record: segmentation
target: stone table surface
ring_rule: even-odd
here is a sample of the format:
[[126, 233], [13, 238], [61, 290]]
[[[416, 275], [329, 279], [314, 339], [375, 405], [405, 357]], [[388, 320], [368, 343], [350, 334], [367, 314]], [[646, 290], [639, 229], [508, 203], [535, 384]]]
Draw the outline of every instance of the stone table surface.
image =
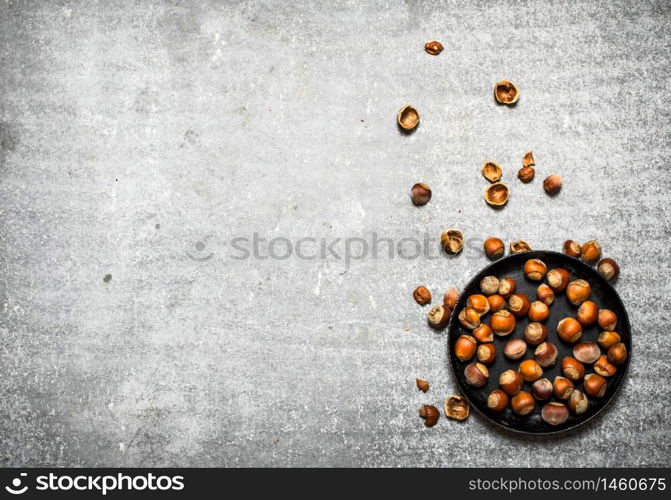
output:
[[[207, 1], [11, 1], [0, 4], [0, 465], [11, 466], [671, 466], [671, 433], [669, 343], [670, 272], [671, 6], [666, 0], [633, 2], [572, 1], [326, 2]], [[615, 404], [598, 420], [558, 439], [521, 438], [503, 433], [475, 415], [462, 424], [442, 418], [435, 428], [424, 428], [416, 412], [421, 403], [441, 404], [457, 388], [447, 363], [445, 334], [432, 331], [410, 293], [423, 283], [439, 298], [448, 286], [462, 287], [486, 262], [479, 245], [489, 235], [529, 241], [536, 249], [559, 250], [563, 239], [598, 240], [623, 269], [616, 287], [630, 312], [634, 349], [629, 376]], [[484, 203], [480, 166], [486, 159], [499, 161], [512, 194], [507, 207], [495, 212]], [[439, 233], [450, 226], [465, 231], [466, 249], [451, 259], [438, 250]], [[516, 107], [498, 106], [491, 95], [494, 82], [506, 78], [518, 84], [522, 95]], [[395, 113], [407, 103], [421, 111], [422, 123], [412, 135], [398, 132]], [[537, 179], [525, 186], [514, 177], [527, 150], [537, 157]], [[433, 200], [419, 209], [409, 202], [409, 188], [420, 180], [433, 186]], [[563, 191], [552, 199], [543, 193], [541, 180], [552, 172], [564, 177]], [[424, 42], [439, 39], [446, 50], [435, 58], [422, 51]], [[416, 376], [431, 381], [426, 395], [414, 387]]]

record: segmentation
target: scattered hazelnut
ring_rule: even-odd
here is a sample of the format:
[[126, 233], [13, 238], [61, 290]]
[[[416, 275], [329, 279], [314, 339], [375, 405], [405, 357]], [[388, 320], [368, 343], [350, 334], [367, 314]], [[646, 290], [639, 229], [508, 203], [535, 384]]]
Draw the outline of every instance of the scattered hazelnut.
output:
[[549, 316], [550, 312], [549, 307], [544, 303], [540, 301], [535, 301], [531, 303], [528, 315], [529, 320], [533, 322], [543, 322], [547, 320]]
[[502, 170], [500, 166], [495, 162], [488, 161], [484, 163], [481, 170], [484, 177], [491, 182], [495, 182], [499, 180], [502, 174]]
[[399, 110], [397, 117], [397, 123], [403, 130], [410, 131], [416, 128], [420, 121], [420, 116], [417, 110], [413, 107], [409, 105], [406, 105]]
[[517, 394], [521, 389], [523, 382], [522, 375], [518, 372], [510, 369], [501, 373], [499, 377], [499, 385], [502, 390], [506, 393], [511, 396]]
[[413, 293], [413, 297], [418, 304], [423, 306], [431, 302], [431, 294], [429, 290], [423, 286], [418, 286]]
[[582, 279], [578, 279], [573, 281], [568, 284], [566, 291], [566, 295], [569, 302], [575, 306], [579, 306], [583, 302], [588, 299], [591, 293], [591, 288], [590, 284], [586, 281]]
[[578, 258], [581, 254], [581, 245], [577, 242], [573, 240], [566, 240], [563, 245], [563, 253], [572, 257]]
[[518, 178], [521, 182], [525, 183], [529, 183], [534, 179], [535, 175], [535, 169], [529, 165], [518, 170]]
[[608, 281], [612, 281], [616, 279], [619, 275], [620, 270], [619, 266], [613, 259], [609, 258], [605, 258], [598, 262], [597, 267], [597, 271]]
[[503, 256], [505, 249], [504, 243], [501, 239], [494, 237], [488, 237], [484, 242], [483, 246], [486, 256], [490, 259], [495, 260]]
[[485, 295], [492, 295], [498, 292], [499, 284], [499, 280], [494, 276], [487, 276], [480, 281], [480, 287], [482, 291]]
[[519, 371], [522, 376], [524, 381], [528, 382], [532, 382], [537, 380], [542, 377], [543, 373], [542, 369], [534, 359], [528, 359], [521, 362], [519, 366]]
[[514, 314], [517, 318], [521, 318], [527, 315], [531, 304], [527, 295], [521, 292], [519, 293], [513, 293], [508, 300], [508, 306], [511, 313]]
[[564, 404], [556, 402], [551, 402], [544, 405], [541, 411], [541, 415], [543, 420], [549, 424], [554, 426], [563, 424], [567, 421], [569, 414], [568, 408]]
[[601, 254], [601, 247], [599, 243], [593, 240], [591, 240], [581, 245], [581, 255], [582, 259], [589, 263], [594, 263], [600, 258]]
[[477, 351], [477, 358], [479, 362], [483, 364], [488, 365], [492, 364], [496, 359], [496, 355], [497, 351], [495, 345], [492, 343], [486, 343], [478, 346]]
[[531, 322], [525, 327], [524, 334], [524, 340], [530, 345], [538, 345], [545, 341], [547, 337], [547, 328], [542, 324], [538, 322]]
[[495, 334], [501, 336], [505, 336], [511, 334], [515, 328], [516, 323], [515, 318], [510, 312], [504, 309], [493, 313], [490, 319], [490, 326]]
[[577, 319], [583, 326], [587, 327], [591, 326], [597, 322], [599, 310], [597, 304], [591, 300], [587, 300], [580, 305], [576, 314]]
[[536, 281], [540, 281], [545, 277], [547, 270], [547, 266], [539, 259], [530, 259], [525, 262], [524, 269], [525, 276], [529, 279]]
[[585, 369], [582, 363], [571, 357], [564, 357], [562, 361], [561, 366], [562, 372], [565, 377], [575, 382], [583, 378], [585, 373]]
[[544, 368], [550, 367], [556, 362], [558, 355], [558, 350], [555, 345], [549, 342], [542, 342], [536, 349], [534, 353], [534, 358], [539, 365]]
[[561, 190], [562, 184], [562, 178], [558, 175], [550, 175], [543, 181], [543, 186], [547, 194], [552, 195], [556, 195]]
[[445, 400], [444, 407], [445, 415], [449, 418], [461, 421], [465, 420], [469, 416], [470, 408], [468, 403], [464, 397], [460, 395], [451, 395]]
[[627, 360], [628, 355], [626, 347], [624, 343], [617, 343], [609, 348], [607, 352], [607, 360], [614, 365], [618, 365], [623, 363]]
[[468, 297], [466, 303], [467, 307], [471, 307], [472, 308], [481, 315], [484, 315], [488, 313], [490, 309], [489, 301], [484, 295], [478, 294], [473, 294]]
[[557, 331], [558, 335], [564, 342], [571, 343], [577, 342], [581, 338], [582, 334], [582, 326], [576, 319], [569, 317], [563, 319], [558, 323], [557, 327]]
[[496, 100], [501, 104], [511, 105], [516, 103], [519, 97], [519, 92], [516, 86], [512, 82], [505, 80], [501, 80], [495, 84], [494, 89], [494, 95]]
[[444, 49], [443, 45], [439, 42], [437, 41], [430, 41], [425, 44], [424, 48], [427, 53], [431, 55], [435, 56], [441, 53]]
[[443, 303], [450, 309], [455, 309], [460, 294], [456, 288], [451, 288], [446, 291], [444, 295], [444, 299]]
[[606, 355], [601, 355], [596, 361], [593, 366], [594, 371], [598, 374], [604, 377], [609, 377], [614, 375], [617, 371], [617, 367], [609, 362]]
[[573, 413], [577, 415], [581, 415], [585, 413], [589, 406], [589, 400], [582, 391], [576, 389], [572, 391], [568, 403], [570, 409]]
[[473, 330], [480, 324], [480, 316], [475, 309], [470, 307], [466, 307], [460, 312], [458, 318], [461, 323], [465, 328]]
[[573, 349], [573, 357], [582, 363], [590, 364], [595, 363], [601, 354], [600, 348], [596, 343], [588, 341], [584, 341], [576, 344]]
[[464, 373], [466, 379], [469, 384], [470, 385], [478, 388], [484, 386], [487, 382], [489, 377], [489, 373], [487, 367], [483, 364], [474, 362], [466, 366]]
[[621, 338], [619, 334], [613, 331], [604, 331], [599, 334], [597, 341], [602, 348], [606, 350], [615, 345], [621, 342]]
[[600, 309], [598, 315], [598, 323], [600, 328], [606, 331], [614, 331], [617, 325], [617, 316], [612, 310], [606, 309]]
[[423, 183], [414, 184], [411, 190], [411, 199], [414, 205], [419, 206], [424, 205], [430, 201], [432, 194], [431, 188], [427, 184]]
[[557, 376], [554, 380], [553, 385], [553, 391], [555, 395], [558, 399], [566, 400], [570, 397], [574, 389], [572, 381], [567, 378], [561, 376]]
[[491, 329], [488, 324], [482, 323], [476, 327], [473, 331], [473, 337], [479, 342], [484, 343], [488, 343], [493, 341], [494, 337], [493, 331]]
[[527, 167], [535, 165], [535, 160], [532, 152], [530, 151], [523, 156], [522, 161], [523, 167]]
[[548, 306], [552, 304], [555, 300], [555, 296], [554, 292], [551, 287], [546, 284], [540, 284], [537, 289], [537, 296], [538, 300]]
[[507, 407], [509, 399], [507, 394], [503, 391], [499, 389], [494, 389], [489, 395], [487, 399], [487, 405], [490, 410], [495, 413], [499, 413], [503, 411]]
[[504, 347], [504, 355], [510, 359], [516, 360], [521, 358], [525, 355], [527, 348], [527, 344], [523, 340], [516, 338], [508, 340]]
[[438, 410], [435, 406], [431, 405], [422, 405], [419, 410], [419, 416], [424, 419], [424, 424], [426, 427], [430, 427], [434, 426], [437, 422], [440, 415]]
[[498, 290], [498, 294], [502, 296], [503, 298], [508, 299], [516, 290], [516, 281], [512, 278], [508, 277], [501, 280], [499, 286]]
[[462, 335], [456, 340], [454, 348], [455, 352], [455, 356], [461, 361], [467, 361], [472, 359], [476, 352], [477, 347], [477, 343], [475, 339], [471, 336], [467, 335]]
[[509, 197], [509, 189], [505, 184], [500, 182], [496, 182], [488, 186], [485, 191], [485, 201], [490, 205], [496, 207], [504, 206], [507, 202]]
[[600, 375], [596, 374], [589, 374], [585, 376], [584, 385], [584, 389], [585, 393], [589, 396], [596, 397], [603, 397], [606, 391], [607, 387], [607, 380]]
[[553, 393], [553, 386], [550, 380], [546, 378], [541, 378], [533, 383], [531, 387], [531, 392], [534, 397], [538, 400], [545, 400], [550, 399]]
[[460, 252], [463, 248], [464, 244], [464, 236], [462, 232], [458, 230], [454, 229], [449, 229], [441, 234], [441, 243], [443, 247], [446, 252], [452, 254], [456, 254]]
[[518, 240], [510, 243], [510, 250], [511, 254], [521, 253], [526, 252], [532, 251], [530, 244], [523, 240]]
[[439, 329], [444, 328], [448, 324], [451, 313], [449, 309], [443, 306], [439, 305], [434, 305], [429, 311], [427, 317], [429, 325], [434, 328]]
[[425, 380], [419, 379], [417, 377], [416, 382], [417, 388], [421, 391], [425, 393], [429, 390], [429, 382]]
[[533, 397], [529, 392], [521, 391], [511, 398], [511, 406], [514, 412], [519, 415], [527, 415], [533, 412], [535, 408], [535, 401]]
[[507, 304], [505, 300], [502, 296], [498, 294], [493, 294], [495, 295], [490, 295], [487, 299], [489, 303], [491, 312], [495, 312], [505, 308]]
[[547, 280], [550, 287], [555, 293], [562, 293], [566, 288], [569, 282], [570, 278], [570, 274], [566, 269], [560, 268], [556, 268], [551, 270], [547, 272]]

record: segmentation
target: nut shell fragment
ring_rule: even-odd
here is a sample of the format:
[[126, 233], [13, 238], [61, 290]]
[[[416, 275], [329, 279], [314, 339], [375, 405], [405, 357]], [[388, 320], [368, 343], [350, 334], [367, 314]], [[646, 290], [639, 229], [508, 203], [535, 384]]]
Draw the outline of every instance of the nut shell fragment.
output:
[[397, 117], [397, 122], [400, 127], [406, 131], [410, 131], [416, 128], [420, 121], [420, 116], [417, 110], [413, 107], [409, 105], [406, 105], [399, 110]]
[[459, 395], [451, 395], [446, 400], [444, 406], [445, 415], [449, 418], [462, 421], [469, 417], [470, 409], [469, 404], [463, 396]]
[[458, 230], [454, 229], [449, 229], [441, 234], [441, 243], [443, 247], [446, 252], [452, 254], [456, 254], [460, 252], [463, 248], [464, 244], [464, 236], [462, 232]]
[[507, 80], [503, 80], [496, 83], [494, 87], [494, 94], [495, 98], [499, 103], [509, 105], [515, 104], [519, 98], [519, 91], [517, 87], [511, 82]]
[[488, 161], [483, 164], [481, 172], [484, 177], [491, 182], [496, 182], [501, 178], [502, 174], [502, 170], [500, 166], [496, 162]]
[[505, 205], [507, 203], [509, 196], [509, 189], [505, 184], [500, 182], [496, 182], [487, 187], [484, 197], [486, 202], [491, 206], [497, 207]]

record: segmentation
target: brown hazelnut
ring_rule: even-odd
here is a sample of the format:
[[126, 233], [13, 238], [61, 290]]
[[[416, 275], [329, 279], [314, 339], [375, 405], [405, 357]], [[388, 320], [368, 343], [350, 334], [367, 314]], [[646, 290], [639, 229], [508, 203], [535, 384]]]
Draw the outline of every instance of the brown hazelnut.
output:
[[444, 407], [445, 415], [449, 418], [460, 421], [465, 420], [469, 416], [470, 410], [469, 404], [463, 396], [459, 395], [451, 395], [445, 400]]
[[587, 300], [580, 305], [576, 314], [577, 319], [582, 325], [587, 327], [591, 326], [597, 322], [598, 316], [599, 311], [596, 303], [590, 300]]
[[597, 341], [603, 349], [607, 350], [614, 345], [621, 342], [621, 338], [619, 334], [613, 331], [604, 331], [599, 334]]
[[466, 307], [460, 312], [458, 318], [460, 322], [465, 328], [473, 330], [480, 324], [480, 316], [475, 309], [470, 307]]
[[487, 276], [482, 279], [480, 283], [480, 287], [482, 291], [485, 295], [492, 295], [498, 292], [499, 284], [499, 280], [494, 276]]
[[414, 205], [419, 206], [424, 205], [430, 201], [432, 193], [431, 188], [427, 184], [423, 183], [414, 184], [411, 190], [411, 199]]
[[487, 314], [490, 310], [489, 300], [484, 295], [478, 294], [473, 294], [468, 297], [466, 303], [467, 307], [473, 308], [478, 314], [483, 315]]
[[441, 53], [444, 49], [443, 45], [440, 42], [436, 41], [430, 41], [425, 44], [424, 48], [427, 53], [431, 55], [435, 56]]
[[579, 306], [583, 302], [588, 299], [591, 293], [591, 288], [590, 284], [586, 281], [582, 279], [578, 279], [570, 282], [567, 287], [566, 291], [566, 295], [569, 302], [575, 306]]
[[431, 293], [426, 287], [422, 286], [418, 286], [413, 293], [413, 297], [418, 304], [423, 306], [431, 302]]
[[543, 420], [549, 424], [554, 426], [562, 424], [566, 422], [569, 416], [568, 408], [564, 404], [556, 402], [551, 402], [544, 405], [541, 411], [541, 415]]
[[494, 95], [497, 102], [501, 104], [512, 105], [516, 103], [519, 97], [519, 92], [516, 86], [511, 82], [507, 80], [501, 80], [495, 84], [494, 89]]
[[562, 180], [561, 176], [557, 175], [550, 175], [544, 180], [543, 185], [544, 189], [548, 195], [556, 195], [561, 190], [562, 184]]
[[505, 300], [500, 294], [495, 294], [488, 297], [487, 299], [489, 303], [491, 312], [495, 312], [505, 308], [507, 304]]
[[500, 182], [496, 182], [488, 186], [485, 191], [485, 201], [490, 205], [496, 207], [504, 206], [507, 202], [509, 197], [509, 189], [505, 184]]
[[499, 285], [498, 292], [501, 296], [507, 299], [516, 291], [516, 281], [512, 278], [508, 277], [501, 280]]
[[486, 343], [478, 346], [477, 351], [477, 358], [479, 362], [483, 364], [488, 365], [492, 364], [496, 359], [496, 355], [497, 351], [495, 345], [492, 343]]
[[555, 296], [554, 292], [551, 287], [546, 284], [542, 284], [538, 286], [536, 291], [538, 300], [548, 306], [552, 304], [555, 300]]
[[523, 240], [519, 240], [510, 243], [510, 250], [511, 254], [521, 253], [526, 252], [532, 251], [530, 244]]
[[577, 242], [573, 240], [566, 240], [563, 245], [563, 253], [572, 257], [578, 258], [581, 254], [581, 245]]
[[534, 359], [528, 359], [521, 362], [519, 366], [519, 371], [523, 377], [524, 381], [531, 382], [535, 381], [542, 377], [543, 373], [542, 369]]
[[607, 360], [614, 365], [618, 365], [623, 363], [627, 360], [628, 355], [626, 347], [624, 343], [617, 343], [609, 348], [607, 352]]
[[429, 389], [429, 382], [425, 380], [420, 379], [416, 379], [416, 384], [418, 389], [423, 392], [426, 393]]
[[553, 391], [555, 395], [558, 399], [566, 400], [570, 397], [574, 389], [572, 381], [564, 377], [558, 376], [554, 378], [553, 387]]
[[443, 301], [444, 305], [451, 309], [455, 308], [460, 295], [456, 288], [450, 288], [445, 292]]
[[522, 358], [525, 354], [527, 349], [527, 345], [522, 339], [514, 338], [507, 341], [504, 347], [504, 355], [510, 359], [516, 360]]
[[538, 345], [545, 341], [547, 337], [547, 328], [539, 322], [531, 322], [525, 327], [524, 334], [524, 340], [530, 345]]
[[556, 362], [558, 355], [558, 350], [555, 345], [549, 342], [543, 342], [535, 349], [534, 354], [534, 358], [539, 365], [544, 368], [550, 367]]
[[491, 182], [495, 182], [499, 180], [502, 174], [502, 170], [500, 166], [495, 162], [488, 161], [483, 164], [482, 169], [482, 174], [485, 178]]
[[416, 128], [420, 121], [420, 116], [417, 110], [413, 106], [407, 105], [402, 107], [399, 111], [397, 115], [397, 123], [403, 130], [407, 131], [411, 131]]
[[614, 331], [617, 325], [617, 315], [612, 311], [608, 309], [600, 309], [598, 316], [598, 323], [600, 328], [606, 331]]
[[541, 378], [533, 383], [531, 387], [531, 392], [534, 397], [538, 400], [545, 400], [550, 399], [553, 393], [553, 387], [552, 383], [549, 379], [545, 378]]
[[427, 318], [429, 325], [434, 328], [439, 329], [444, 328], [448, 324], [451, 313], [449, 309], [443, 306], [439, 305], [434, 305], [429, 311]]
[[490, 259], [494, 260], [502, 257], [505, 251], [505, 247], [504, 243], [501, 239], [494, 237], [488, 237], [484, 242], [483, 246], [486, 256]]
[[441, 243], [443, 248], [447, 253], [451, 254], [455, 254], [459, 253], [463, 249], [464, 243], [464, 236], [462, 232], [458, 230], [454, 229], [449, 229], [441, 234]]
[[479, 342], [486, 343], [493, 342], [494, 336], [492, 329], [486, 323], [482, 323], [476, 327], [473, 331], [473, 337]]
[[567, 378], [575, 382], [583, 378], [585, 373], [584, 365], [575, 359], [571, 357], [564, 357], [562, 360], [561, 367], [563, 375]]
[[534, 179], [535, 175], [535, 169], [530, 166], [525, 166], [518, 170], [518, 178], [521, 182], [525, 183], [529, 183]]
[[589, 374], [585, 376], [584, 385], [584, 389], [585, 393], [589, 396], [596, 397], [603, 397], [606, 391], [607, 387], [607, 380], [600, 375], [596, 374]]
[[596, 361], [593, 366], [594, 371], [598, 374], [604, 377], [609, 377], [614, 375], [617, 371], [617, 367], [609, 362], [606, 355], [601, 355]]
[[531, 303], [528, 315], [529, 320], [533, 322], [543, 322], [547, 320], [549, 316], [550, 312], [549, 307], [544, 303], [540, 301], [535, 301]]
[[515, 318], [510, 312], [504, 309], [493, 313], [490, 319], [490, 326], [495, 334], [501, 336], [505, 336], [511, 334], [515, 328], [516, 323]]
[[484, 386], [487, 382], [489, 377], [489, 373], [487, 368], [484, 364], [474, 362], [466, 366], [464, 373], [466, 379], [469, 384], [474, 387], [480, 387]]
[[601, 354], [600, 348], [596, 343], [588, 341], [584, 341], [576, 344], [573, 348], [573, 357], [582, 363], [590, 364], [594, 363], [598, 359]]
[[522, 375], [518, 372], [510, 369], [501, 373], [499, 377], [499, 385], [502, 390], [511, 396], [517, 394], [521, 389], [523, 382]]
[[530, 259], [525, 262], [524, 269], [525, 276], [529, 279], [536, 281], [540, 281], [545, 277], [547, 270], [547, 266], [539, 259]]
[[547, 272], [547, 280], [550, 287], [555, 293], [562, 293], [566, 288], [569, 282], [570, 278], [570, 274], [566, 269], [560, 268], [556, 268], [551, 270]]
[[585, 413], [589, 406], [589, 400], [582, 391], [575, 389], [571, 394], [568, 403], [569, 408], [573, 413], [577, 415], [581, 415]]
[[522, 161], [523, 167], [526, 167], [535, 165], [535, 160], [532, 152], [530, 151], [523, 156]]
[[477, 343], [475, 339], [471, 336], [467, 335], [462, 335], [456, 340], [454, 348], [455, 352], [455, 356], [461, 361], [467, 361], [473, 358], [476, 352], [477, 347]]
[[605, 258], [598, 262], [597, 267], [597, 271], [608, 281], [612, 281], [616, 279], [619, 275], [620, 270], [619, 266], [613, 259], [609, 258]]
[[582, 326], [576, 319], [569, 317], [563, 319], [558, 323], [557, 328], [557, 332], [559, 337], [564, 341], [568, 343], [572, 343], [576, 342], [581, 338], [582, 334]]
[[514, 412], [519, 415], [527, 415], [533, 412], [535, 408], [535, 401], [533, 397], [529, 392], [521, 391], [511, 398], [511, 406]]
[[426, 427], [430, 427], [434, 426], [437, 422], [440, 415], [438, 410], [435, 406], [431, 405], [422, 405], [419, 410], [419, 416], [424, 419], [424, 424]]
[[507, 394], [503, 391], [499, 389], [494, 389], [489, 395], [487, 399], [487, 405], [490, 410], [495, 413], [499, 413], [503, 411], [507, 407], [509, 399]]
[[513, 293], [508, 300], [508, 305], [510, 312], [519, 318], [526, 316], [530, 308], [530, 303], [529, 299], [526, 294], [519, 292], [521, 293]]
[[597, 262], [601, 255], [601, 247], [599, 243], [593, 240], [591, 240], [581, 245], [581, 258], [587, 262], [592, 263]]

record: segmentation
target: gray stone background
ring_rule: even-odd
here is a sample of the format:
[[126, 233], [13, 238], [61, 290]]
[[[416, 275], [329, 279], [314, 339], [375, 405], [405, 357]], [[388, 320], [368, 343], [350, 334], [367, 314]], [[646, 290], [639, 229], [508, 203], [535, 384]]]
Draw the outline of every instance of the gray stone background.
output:
[[[668, 1], [345, 2], [83, 1], [3, 1], [0, 5], [0, 464], [7, 466], [67, 465], [82, 466], [670, 466], [669, 357], [669, 192], [671, 7]], [[557, 249], [565, 238], [597, 239], [623, 269], [617, 288], [629, 310], [635, 343], [630, 375], [614, 405], [597, 421], [561, 438], [537, 439], [506, 435], [476, 415], [463, 423], [442, 419], [435, 428], [424, 428], [416, 412], [421, 403], [439, 404], [456, 390], [445, 355], [445, 335], [431, 331], [410, 292], [424, 283], [439, 297], [448, 286], [463, 286], [487, 261], [475, 248], [488, 235], [527, 240], [537, 249]], [[348, 263], [331, 255], [315, 259], [232, 259], [233, 237], [337, 238], [430, 237], [433, 252], [441, 229], [462, 228], [470, 246], [457, 258], [366, 257]], [[484, 205], [480, 163], [499, 160], [512, 191], [508, 206], [497, 212]], [[518, 83], [522, 97], [514, 109], [495, 105], [492, 84], [503, 77]], [[413, 135], [400, 134], [395, 123], [396, 110], [410, 102], [420, 110], [423, 123]], [[535, 151], [538, 179], [525, 186], [514, 177], [526, 150]], [[409, 204], [409, 187], [420, 180], [432, 184], [435, 198], [422, 209]], [[552, 172], [565, 177], [563, 193], [551, 199], [542, 192], [541, 179]], [[424, 54], [423, 43], [435, 38], [447, 47], [438, 58]], [[415, 376], [430, 380], [431, 390], [423, 395], [414, 388]]]

